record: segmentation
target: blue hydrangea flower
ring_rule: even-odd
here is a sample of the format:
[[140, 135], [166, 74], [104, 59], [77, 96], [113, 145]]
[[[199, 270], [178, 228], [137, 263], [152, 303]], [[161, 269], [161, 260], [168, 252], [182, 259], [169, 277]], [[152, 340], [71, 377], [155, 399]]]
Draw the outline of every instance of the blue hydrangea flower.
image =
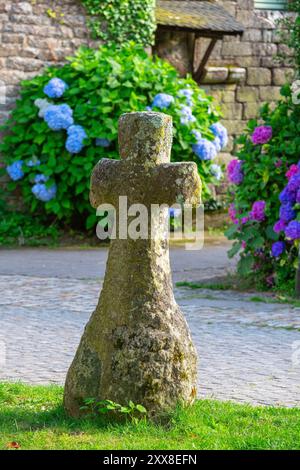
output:
[[210, 130], [212, 131], [214, 135], [220, 139], [222, 149], [223, 149], [227, 146], [228, 142], [228, 133], [226, 128], [219, 122], [218, 123], [214, 123], [214, 124], [210, 126]]
[[174, 97], [170, 95], [163, 93], [158, 93], [154, 98], [152, 106], [161, 109], [165, 109], [169, 107], [173, 102], [174, 104]]
[[35, 156], [25, 164], [30, 168], [34, 167], [39, 166], [41, 163], [39, 159]]
[[193, 116], [192, 111], [192, 110], [189, 106], [181, 105], [180, 116], [181, 116], [180, 119], [181, 124], [185, 125], [191, 122], [195, 122], [196, 120], [195, 116]]
[[80, 153], [84, 146], [83, 142], [87, 137], [87, 135], [83, 127], [79, 125], [74, 125], [70, 127], [69, 126], [67, 133], [68, 133], [68, 137], [66, 143], [66, 148], [70, 153], [75, 154]]
[[43, 183], [47, 182], [49, 178], [46, 176], [42, 174], [39, 174], [34, 177], [34, 182], [37, 183]]
[[44, 114], [44, 118], [50, 129], [57, 131], [64, 129], [67, 129], [74, 124], [73, 116], [73, 112], [71, 108], [66, 104], [60, 105], [52, 105], [47, 108]]
[[285, 222], [289, 222], [291, 220], [295, 218], [296, 214], [293, 208], [293, 205], [289, 202], [287, 202], [283, 204], [282, 205], [280, 208], [280, 219]]
[[300, 174], [298, 173], [291, 177], [287, 185], [288, 191], [290, 191], [292, 193], [296, 193], [300, 187]]
[[204, 138], [202, 138], [195, 144], [193, 144], [192, 148], [195, 154], [197, 155], [200, 160], [211, 160], [216, 157], [217, 153], [217, 151], [215, 145], [210, 141]]
[[278, 241], [274, 243], [273, 243], [271, 251], [273, 257], [278, 257], [284, 252], [285, 248], [285, 243], [282, 241]]
[[96, 138], [96, 142], [95, 140], [96, 146], [97, 146], [105, 148], [108, 148], [109, 147], [111, 143], [109, 139], [103, 138]]
[[220, 166], [216, 164], [212, 164], [210, 168], [210, 171], [213, 176], [218, 180], [220, 180], [222, 178], [223, 174]]
[[169, 216], [173, 218], [174, 218], [178, 217], [182, 215], [182, 210], [178, 208], [173, 208], [172, 206], [169, 210]]
[[192, 98], [193, 94], [193, 90], [189, 88], [185, 88], [187, 89], [181, 89], [178, 94], [180, 96], [184, 96], [186, 99], [186, 103], [187, 101], [188, 106], [192, 106], [193, 103]]
[[23, 178], [24, 174], [22, 167], [23, 167], [23, 163], [21, 160], [13, 162], [11, 165], [10, 165], [6, 167], [6, 170], [8, 174], [13, 181], [17, 181]]
[[221, 142], [219, 137], [215, 137], [214, 141], [213, 142], [214, 146], [215, 145], [217, 152], [219, 152], [223, 149], [222, 148]]
[[300, 239], [300, 222], [296, 220], [292, 220], [288, 225], [285, 230], [285, 234], [287, 238], [293, 240]]
[[51, 104], [47, 99], [36, 99], [34, 103], [36, 107], [40, 108], [39, 109], [38, 117], [44, 118], [45, 112], [49, 107], [50, 106], [52, 106], [52, 102]]
[[68, 88], [68, 86], [64, 81], [59, 78], [52, 78], [44, 88], [44, 93], [50, 98], [58, 98], [62, 97], [65, 92]]
[[201, 132], [195, 129], [194, 128], [191, 132], [192, 134], [196, 139], [196, 141], [199, 141], [202, 137]]
[[290, 189], [286, 186], [280, 194], [279, 197], [280, 202], [283, 203], [291, 203], [295, 202], [296, 195], [295, 191], [290, 191]]
[[152, 107], [150, 106], [146, 106], [145, 111], [152, 111]]
[[57, 189], [56, 185], [54, 184], [49, 188], [43, 183], [36, 183], [32, 188], [32, 192], [38, 200], [42, 201], [43, 202], [47, 202], [51, 200], [56, 197]]

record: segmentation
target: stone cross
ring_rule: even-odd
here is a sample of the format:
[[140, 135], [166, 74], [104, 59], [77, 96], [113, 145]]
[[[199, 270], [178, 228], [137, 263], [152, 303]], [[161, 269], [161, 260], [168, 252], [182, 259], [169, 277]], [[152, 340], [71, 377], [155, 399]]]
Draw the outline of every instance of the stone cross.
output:
[[[125, 239], [117, 238], [111, 241], [104, 282], [98, 305], [86, 327], [75, 357], [67, 375], [64, 399], [65, 408], [68, 414], [75, 417], [83, 413], [80, 409], [85, 398], [106, 399], [125, 405], [131, 400], [137, 404], [143, 404], [152, 415], [168, 410], [180, 402], [191, 403], [196, 396], [197, 370], [197, 355], [185, 320], [174, 298], [169, 261], [169, 249], [167, 237], [163, 234], [149, 239]], [[196, 164], [188, 162], [180, 163], [169, 163], [172, 141], [172, 117], [161, 113], [139, 112], [122, 115], [119, 122], [119, 143], [121, 160], [102, 159], [95, 167], [91, 180], [91, 203], [95, 208], [104, 203], [113, 204], [118, 212], [119, 196], [127, 196], [129, 205], [136, 203], [143, 204], [149, 209], [152, 203], [173, 205], [176, 201], [199, 204], [201, 184]], [[162, 218], [169, 217], [166, 211]]]

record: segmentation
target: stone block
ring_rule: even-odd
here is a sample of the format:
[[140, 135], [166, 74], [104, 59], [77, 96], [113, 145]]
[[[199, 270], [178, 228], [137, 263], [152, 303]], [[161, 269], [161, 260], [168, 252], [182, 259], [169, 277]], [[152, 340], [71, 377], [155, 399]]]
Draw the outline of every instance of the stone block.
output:
[[269, 69], [265, 68], [254, 67], [250, 67], [248, 70], [247, 75], [248, 73], [247, 81], [248, 85], [270, 85], [272, 79], [271, 72]]
[[259, 92], [257, 88], [248, 86], [244, 86], [242, 87], [238, 87], [236, 95], [237, 99], [237, 101], [242, 103], [245, 102], [256, 102], [259, 98]]
[[279, 68], [273, 70], [273, 84], [279, 86], [283, 85], [288, 82], [289, 83], [292, 81], [295, 75], [295, 70], [291, 68]]
[[210, 84], [223, 83], [227, 80], [229, 73], [229, 72], [228, 68], [224, 67], [207, 67], [206, 72], [205, 70], [205, 75], [202, 81], [205, 84]]
[[242, 113], [243, 107], [241, 103], [224, 103], [222, 106], [222, 111], [224, 119], [233, 120], [237, 120], [242, 118]]
[[242, 42], [235, 41], [237, 42], [227, 43], [223, 43], [222, 50], [222, 54], [223, 56], [232, 57], [239, 56], [237, 57], [250, 56], [252, 55], [252, 43], [248, 42]]
[[245, 68], [237, 67], [230, 67], [229, 70], [229, 74], [228, 78], [227, 83], [240, 83], [245, 81], [246, 77], [246, 70]]
[[281, 98], [280, 91], [281, 87], [269, 86], [265, 87], [260, 87], [259, 91], [260, 97], [262, 101], [276, 101], [280, 99]]
[[259, 110], [261, 106], [261, 103], [259, 102], [249, 102], [244, 104], [244, 108], [243, 117], [245, 119], [250, 119], [257, 118], [259, 114]]

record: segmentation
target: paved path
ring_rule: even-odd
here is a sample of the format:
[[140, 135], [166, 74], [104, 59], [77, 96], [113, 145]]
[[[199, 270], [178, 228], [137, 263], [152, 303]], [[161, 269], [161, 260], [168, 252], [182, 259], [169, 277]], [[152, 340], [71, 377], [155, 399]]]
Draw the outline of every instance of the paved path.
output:
[[[106, 250], [22, 250], [0, 251], [0, 354], [6, 348], [6, 362], [0, 360], [0, 380], [20, 380], [30, 383], [63, 383], [66, 371], [74, 354], [84, 327], [97, 302], [105, 266]], [[175, 295], [185, 314], [199, 352], [199, 397], [213, 397], [218, 399], [252, 403], [291, 406], [300, 406], [300, 309], [278, 304], [267, 304], [251, 301], [251, 296], [232, 292], [198, 291], [175, 288]], [[228, 267], [225, 246], [208, 246], [201, 252], [189, 252], [173, 248], [171, 256], [175, 280], [196, 280], [223, 274]]]

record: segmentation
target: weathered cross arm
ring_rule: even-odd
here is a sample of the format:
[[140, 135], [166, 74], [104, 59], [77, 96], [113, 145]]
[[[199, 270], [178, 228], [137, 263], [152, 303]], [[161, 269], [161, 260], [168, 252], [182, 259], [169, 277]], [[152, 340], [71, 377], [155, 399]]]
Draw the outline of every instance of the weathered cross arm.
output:
[[118, 174], [120, 173], [120, 167], [122, 166], [122, 162], [118, 160], [113, 160], [104, 158], [98, 162], [94, 169], [91, 177], [90, 192], [90, 200], [92, 207], [97, 208], [101, 204], [115, 204], [115, 199], [116, 191], [115, 184], [118, 178]]
[[[172, 163], [162, 164], [153, 170], [153, 185], [152, 190], [154, 202], [160, 204], [164, 203], [170, 206], [176, 203], [182, 203], [196, 205], [201, 202], [201, 182], [196, 163], [190, 162], [183, 162], [179, 163]], [[161, 184], [162, 180], [165, 184]]]

